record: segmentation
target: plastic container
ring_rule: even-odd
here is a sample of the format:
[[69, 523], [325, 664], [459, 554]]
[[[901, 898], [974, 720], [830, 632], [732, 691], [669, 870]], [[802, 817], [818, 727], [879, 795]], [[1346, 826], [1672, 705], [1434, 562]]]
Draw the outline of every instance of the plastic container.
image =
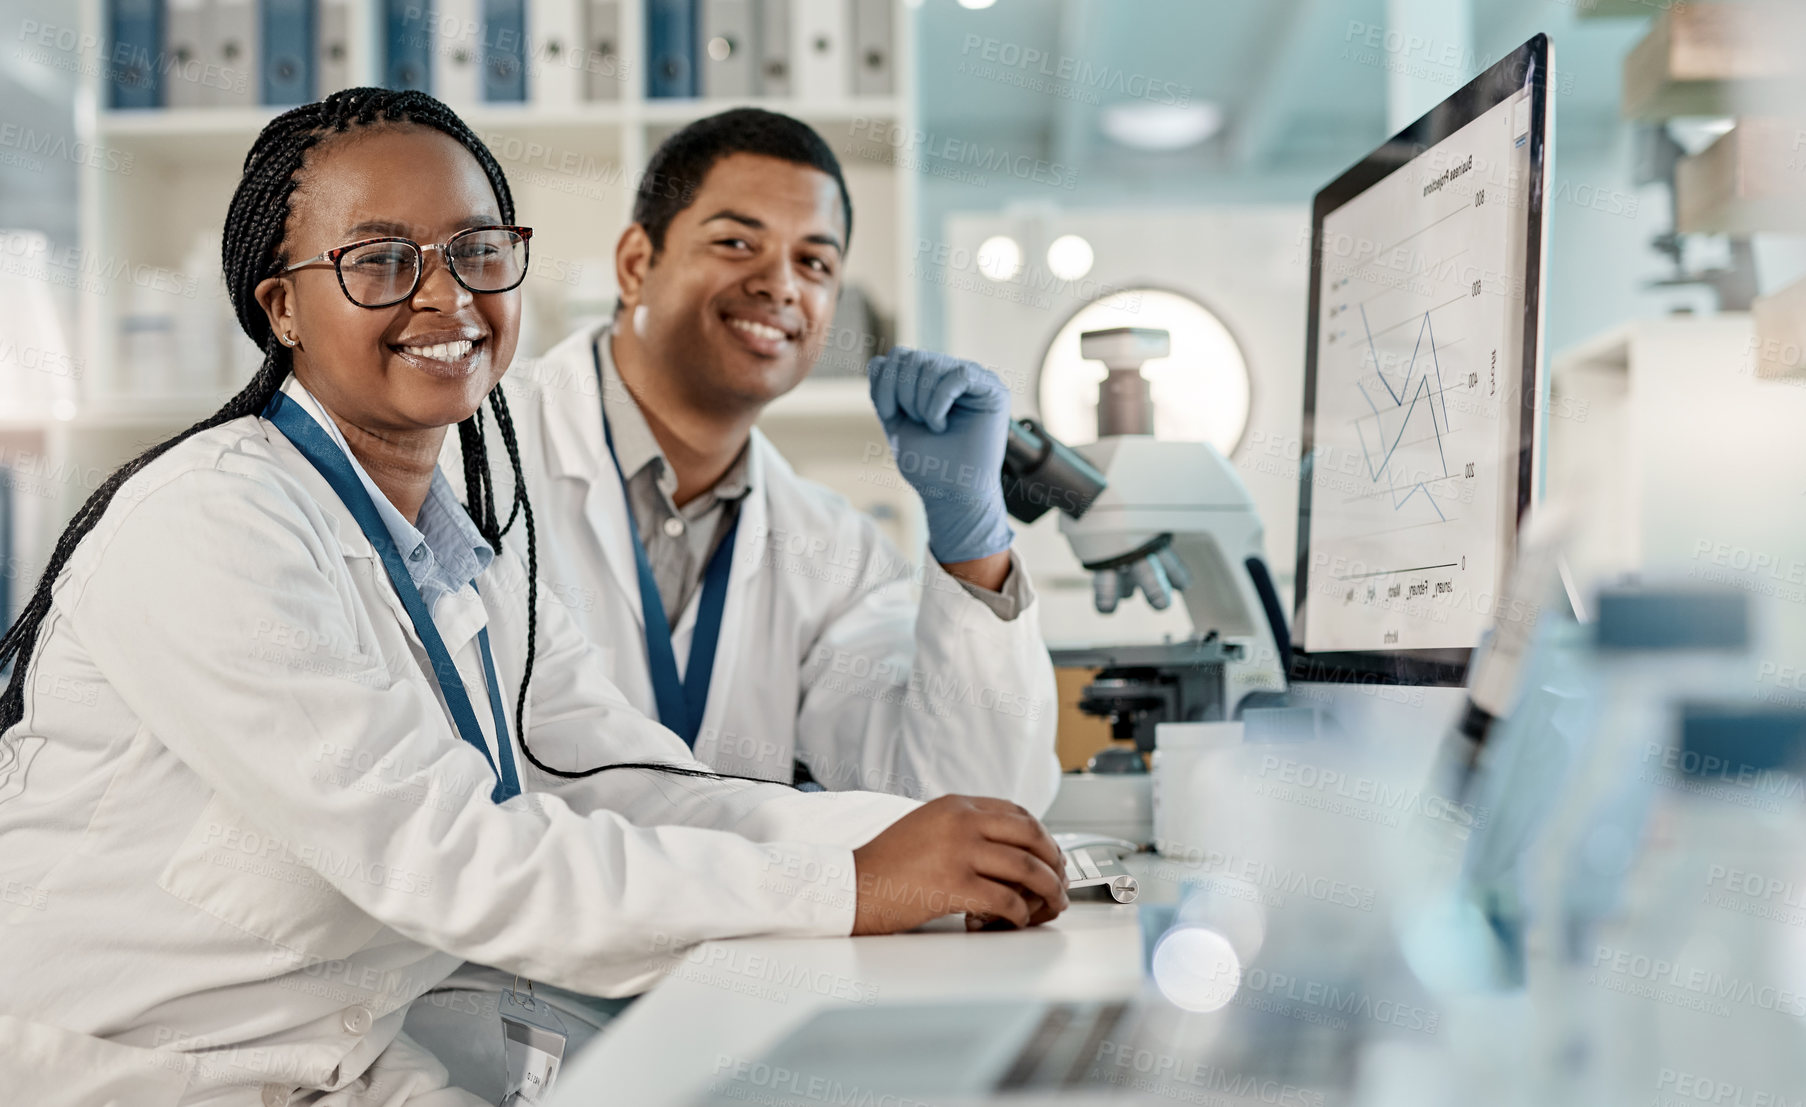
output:
[[1152, 758], [1153, 837], [1155, 849], [1163, 855], [1181, 860], [1196, 856], [1209, 845], [1206, 803], [1209, 773], [1235, 773], [1235, 753], [1243, 743], [1243, 725], [1239, 722], [1211, 722], [1207, 723], [1161, 723], [1156, 726], [1156, 746]]

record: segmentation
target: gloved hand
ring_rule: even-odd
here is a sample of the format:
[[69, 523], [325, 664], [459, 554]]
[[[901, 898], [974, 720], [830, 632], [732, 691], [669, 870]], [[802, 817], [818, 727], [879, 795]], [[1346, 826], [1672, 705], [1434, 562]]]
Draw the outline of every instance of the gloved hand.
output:
[[1001, 476], [1009, 419], [1009, 391], [997, 376], [978, 364], [939, 354], [897, 347], [867, 364], [872, 398], [898, 467], [923, 500], [927, 515], [930, 553], [943, 564], [971, 561], [1007, 550], [1012, 538], [1003, 498]]

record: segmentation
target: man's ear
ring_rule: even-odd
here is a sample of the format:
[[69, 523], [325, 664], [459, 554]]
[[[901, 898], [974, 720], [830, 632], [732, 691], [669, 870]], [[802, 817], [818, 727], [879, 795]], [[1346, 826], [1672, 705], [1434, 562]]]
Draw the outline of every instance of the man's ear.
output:
[[254, 290], [254, 298], [267, 314], [272, 330], [279, 340], [288, 339], [290, 344], [298, 344], [303, 337], [298, 333], [294, 312], [292, 282], [286, 277], [269, 277], [259, 283]]
[[649, 235], [642, 225], [636, 222], [625, 228], [617, 244], [616, 255], [617, 283], [622, 304], [630, 308], [638, 305], [645, 280], [656, 253]]

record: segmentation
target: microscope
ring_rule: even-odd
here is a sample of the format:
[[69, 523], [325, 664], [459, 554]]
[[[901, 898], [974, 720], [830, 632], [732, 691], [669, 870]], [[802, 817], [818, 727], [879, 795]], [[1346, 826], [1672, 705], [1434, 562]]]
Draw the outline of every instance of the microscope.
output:
[[1055, 665], [1099, 670], [1082, 695], [1081, 711], [1108, 720], [1115, 738], [1129, 743], [1100, 752], [1089, 767], [1096, 773], [1146, 773], [1142, 754], [1152, 751], [1158, 723], [1238, 719], [1245, 708], [1282, 702], [1290, 660], [1289, 634], [1263, 550], [1263, 529], [1251, 497], [1230, 462], [1208, 443], [1163, 441], [1153, 438], [1153, 406], [1142, 364], [1170, 353], [1170, 336], [1166, 330], [1128, 327], [1086, 332], [1081, 337], [1081, 355], [1103, 362], [1109, 373], [1100, 386], [1097, 442], [1077, 449], [1056, 442], [1031, 420], [1013, 422], [1004, 467], [1005, 502], [1014, 517], [1031, 523], [1052, 507], [1061, 509], [1060, 529], [1092, 578], [1095, 609], [1108, 615], [1139, 592], [1154, 609], [1165, 610], [1180, 596], [1194, 631], [1183, 641], [1052, 650]]

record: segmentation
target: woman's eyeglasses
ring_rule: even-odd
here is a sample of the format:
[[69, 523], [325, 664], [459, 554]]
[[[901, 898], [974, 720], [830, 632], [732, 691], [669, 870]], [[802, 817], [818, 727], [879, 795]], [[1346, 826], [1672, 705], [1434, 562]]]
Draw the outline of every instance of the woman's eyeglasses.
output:
[[473, 293], [497, 293], [512, 290], [523, 282], [528, 264], [528, 243], [533, 229], [519, 226], [483, 226], [460, 231], [441, 244], [423, 245], [402, 237], [375, 238], [344, 245], [284, 268], [283, 273], [328, 261], [334, 265], [342, 291], [352, 303], [365, 308], [382, 308], [411, 298], [418, 288], [424, 271], [424, 252], [438, 250], [457, 283]]

